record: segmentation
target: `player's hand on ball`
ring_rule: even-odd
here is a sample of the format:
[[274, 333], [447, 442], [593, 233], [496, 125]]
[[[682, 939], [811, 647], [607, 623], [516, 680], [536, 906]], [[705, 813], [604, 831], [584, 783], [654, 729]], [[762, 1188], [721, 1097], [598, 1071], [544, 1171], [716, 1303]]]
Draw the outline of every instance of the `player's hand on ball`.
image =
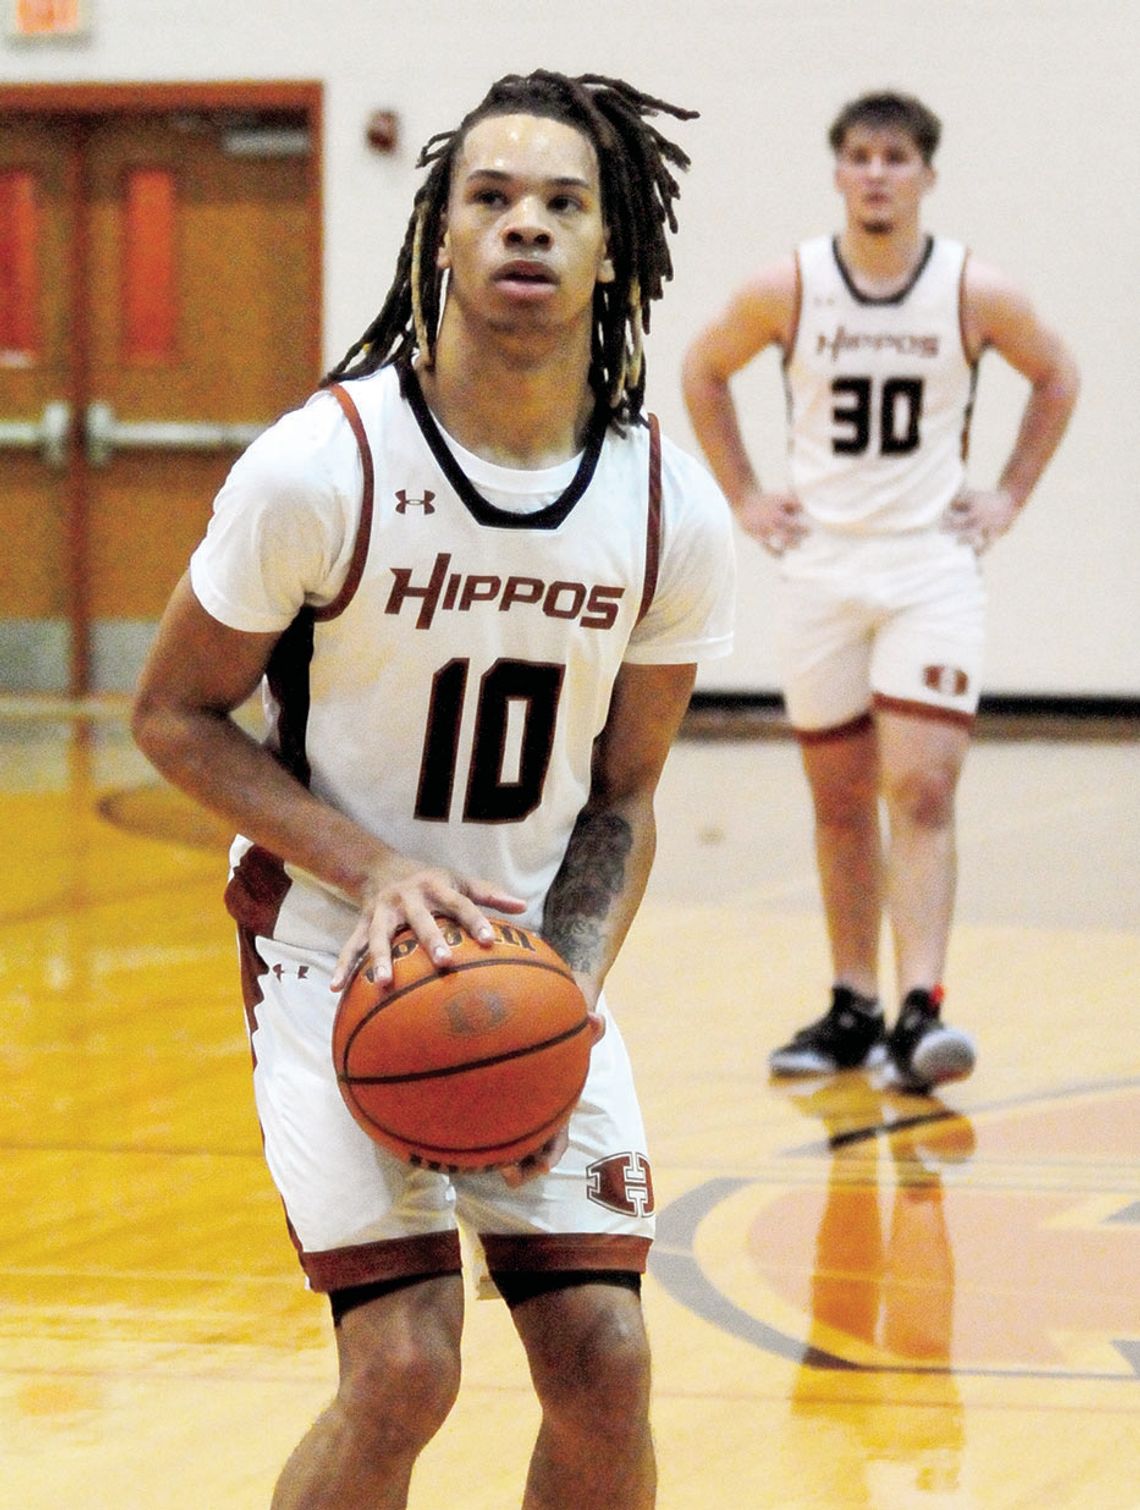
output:
[[370, 954], [374, 980], [385, 986], [392, 979], [391, 940], [402, 927], [410, 927], [438, 970], [447, 968], [453, 959], [440, 919], [451, 919], [480, 944], [490, 946], [494, 937], [491, 923], [481, 908], [488, 907], [508, 915], [524, 912], [527, 903], [486, 880], [464, 878], [438, 867], [408, 867], [396, 878], [379, 874], [368, 878], [357, 923], [338, 958], [330, 984], [332, 990], [341, 991], [364, 953]]

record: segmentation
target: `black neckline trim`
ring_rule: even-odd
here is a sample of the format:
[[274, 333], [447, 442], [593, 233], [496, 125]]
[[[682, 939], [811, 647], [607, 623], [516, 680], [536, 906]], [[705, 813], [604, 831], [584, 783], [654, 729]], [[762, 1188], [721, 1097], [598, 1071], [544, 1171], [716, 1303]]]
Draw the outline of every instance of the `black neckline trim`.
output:
[[499, 508], [481, 495], [458, 463], [431, 412], [411, 364], [402, 364], [398, 370], [402, 394], [407, 401], [426, 441], [440, 467], [466, 507], [478, 523], [496, 528], [554, 530], [561, 524], [588, 487], [594, 475], [608, 426], [608, 419], [599, 409], [591, 420], [584, 450], [574, 477], [564, 492], [549, 504], [534, 512], [520, 514]]
[[870, 306], [896, 305], [902, 303], [915, 286], [930, 260], [934, 247], [934, 238], [927, 234], [924, 252], [908, 282], [896, 293], [885, 296], [873, 296], [862, 293], [855, 284], [840, 254], [838, 236], [833, 237], [831, 244], [834, 258], [841, 276], [850, 294], [860, 304]]

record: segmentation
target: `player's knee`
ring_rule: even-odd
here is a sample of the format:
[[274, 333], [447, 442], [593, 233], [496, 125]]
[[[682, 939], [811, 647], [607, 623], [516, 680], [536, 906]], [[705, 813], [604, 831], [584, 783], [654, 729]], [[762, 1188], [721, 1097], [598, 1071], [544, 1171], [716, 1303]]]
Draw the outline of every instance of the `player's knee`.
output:
[[342, 1370], [337, 1400], [356, 1437], [378, 1456], [418, 1451], [436, 1433], [455, 1403], [460, 1381], [460, 1355], [449, 1339], [429, 1334], [423, 1337], [406, 1336], [358, 1357]]
[[866, 782], [853, 780], [833, 783], [821, 783], [813, 786], [813, 808], [817, 824], [823, 827], [850, 830], [878, 825], [878, 790], [875, 781]]
[[611, 1297], [599, 1287], [595, 1294], [599, 1303], [583, 1316], [573, 1331], [551, 1339], [556, 1346], [542, 1349], [531, 1359], [536, 1388], [545, 1409], [566, 1420], [580, 1419], [595, 1426], [599, 1419], [637, 1421], [648, 1407], [650, 1379], [650, 1352], [639, 1306], [620, 1300], [614, 1304], [608, 1303]]
[[893, 776], [885, 784], [887, 802], [892, 811], [920, 827], [945, 828], [953, 819], [957, 772], [945, 765], [933, 764], [929, 767], [909, 769]]

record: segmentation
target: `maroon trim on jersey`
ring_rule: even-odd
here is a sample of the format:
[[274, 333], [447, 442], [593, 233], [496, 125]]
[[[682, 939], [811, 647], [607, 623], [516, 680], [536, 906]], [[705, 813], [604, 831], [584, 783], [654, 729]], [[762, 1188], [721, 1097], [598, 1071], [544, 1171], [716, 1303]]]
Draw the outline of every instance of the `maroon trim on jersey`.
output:
[[657, 587], [661, 553], [662, 507], [661, 446], [659, 422], [655, 414], [649, 413], [648, 418], [650, 441], [645, 570], [643, 592], [637, 619], [638, 624], [644, 618], [652, 603]]
[[238, 925], [238, 935], [241, 990], [255, 1066], [257, 1053], [252, 1047], [252, 1036], [256, 1028], [256, 1010], [265, 997], [260, 983], [269, 968], [256, 947], [256, 937], [272, 937], [282, 902], [291, 884], [280, 859], [256, 844], [242, 857], [225, 890], [225, 906]]
[[981, 353], [976, 356], [971, 355], [968, 344], [966, 324], [966, 296], [965, 292], [966, 272], [970, 256], [970, 252], [967, 248], [964, 253], [958, 281], [958, 322], [961, 346], [964, 359], [971, 368], [975, 367], [980, 359]]
[[793, 254], [794, 266], [794, 306], [789, 335], [783, 358], [783, 367], [787, 367], [793, 357], [802, 314], [803, 292], [803, 274], [799, 249], [797, 248]]
[[898, 698], [876, 693], [872, 699], [876, 708], [891, 713], [954, 724], [970, 729], [976, 721], [973, 713], [907, 699]]
[[[253, 1063], [256, 1068], [256, 1051], [253, 1044], [253, 1036], [257, 1025], [256, 1012], [264, 997], [261, 980], [269, 968], [257, 949], [254, 931], [240, 924], [237, 931], [239, 950], [239, 963], [240, 981], [243, 1003], [250, 1038]], [[232, 911], [236, 908], [243, 911], [247, 900], [244, 892], [234, 893], [231, 906], [231, 882], [226, 894], [227, 907]]]
[[836, 726], [808, 730], [793, 728], [794, 737], [802, 744], [811, 745], [847, 738], [863, 732], [873, 725], [872, 713], [868, 710]]
[[578, 1232], [567, 1234], [546, 1234], [514, 1235], [479, 1233], [490, 1273], [548, 1273], [569, 1270], [615, 1271], [645, 1273], [651, 1239], [627, 1234]]
[[299, 1251], [300, 1261], [312, 1289], [320, 1294], [366, 1284], [440, 1274], [458, 1274], [463, 1272], [458, 1234], [453, 1230], [411, 1237], [383, 1240], [336, 1249], [312, 1252]]
[[[308, 672], [313, 646], [314, 616], [309, 608], [300, 612], [274, 646], [264, 675], [276, 710], [276, 741], [273, 753], [278, 762], [305, 787], [310, 784], [311, 770], [305, 747], [310, 700]], [[238, 924], [252, 934], [272, 939], [283, 901], [292, 884], [281, 858], [256, 843], [241, 858], [227, 886], [225, 896], [227, 909]], [[252, 1001], [247, 993], [247, 1016], [261, 998], [259, 987]], [[261, 967], [255, 974], [265, 973], [255, 950], [253, 956]], [[247, 964], [243, 947], [243, 979]]]
[[971, 428], [978, 381], [978, 370], [982, 352], [972, 357], [968, 348], [966, 325], [966, 299], [965, 282], [970, 253], [968, 249], [964, 252], [958, 287], [958, 323], [963, 356], [970, 369], [970, 391], [964, 410], [960, 441], [960, 455], [964, 464], [968, 459], [969, 455]]
[[308, 721], [311, 702], [309, 671], [314, 648], [315, 612], [306, 606], [296, 616], [274, 646], [265, 673], [266, 683], [276, 709], [274, 753], [280, 764], [306, 788], [310, 784], [311, 770], [306, 747]]
[[252, 935], [271, 938], [283, 900], [291, 884], [281, 859], [260, 845], [254, 844], [242, 857], [226, 888], [225, 901], [227, 909], [238, 925]]
[[338, 402], [355, 436], [362, 464], [363, 478], [361, 513], [355, 542], [347, 576], [338, 594], [328, 605], [314, 610], [316, 620], [326, 621], [341, 614], [354, 596], [362, 576], [370, 543], [374, 502], [374, 471], [372, 453], [358, 409], [346, 390], [339, 384], [334, 384], [328, 390]]

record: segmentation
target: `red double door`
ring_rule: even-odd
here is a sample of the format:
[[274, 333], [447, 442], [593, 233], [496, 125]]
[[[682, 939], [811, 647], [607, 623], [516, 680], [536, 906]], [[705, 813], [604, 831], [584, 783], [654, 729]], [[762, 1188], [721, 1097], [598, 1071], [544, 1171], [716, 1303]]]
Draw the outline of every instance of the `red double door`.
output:
[[320, 283], [319, 86], [216, 86], [66, 90], [0, 90], [6, 125], [0, 136], [0, 691], [77, 692], [130, 689], [163, 604], [205, 525], [212, 498], [238, 451], [267, 423], [302, 400], [320, 374]]

